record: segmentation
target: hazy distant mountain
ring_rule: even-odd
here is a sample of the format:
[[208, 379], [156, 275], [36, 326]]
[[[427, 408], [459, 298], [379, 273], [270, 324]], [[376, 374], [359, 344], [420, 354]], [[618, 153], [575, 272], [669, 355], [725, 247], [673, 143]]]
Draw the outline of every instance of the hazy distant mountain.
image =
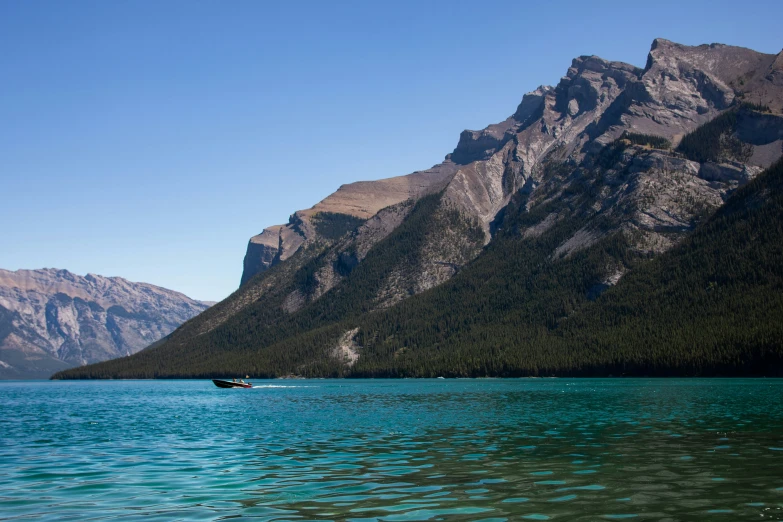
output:
[[92, 274], [82, 277], [64, 270], [49, 269], [8, 271], [0, 269], [0, 378], [46, 378], [57, 370], [133, 354], [165, 336], [187, 320], [207, 309], [212, 304], [193, 300], [180, 293], [145, 283], [134, 283], [118, 277], [104, 277]]
[[[525, 95], [512, 117], [479, 131], [464, 131], [455, 150], [431, 169], [396, 178], [345, 185], [311, 209], [293, 213], [288, 224], [269, 227], [249, 241], [240, 290], [176, 331], [161, 345], [136, 356], [63, 374], [67, 377], [225, 375], [248, 373], [259, 375], [515, 375], [548, 373], [609, 373], [627, 367], [643, 373], [655, 368], [670, 372], [730, 371], [759, 366], [725, 362], [719, 345], [734, 342], [731, 355], [758, 364], [757, 342], [779, 349], [783, 342], [764, 313], [749, 317], [738, 311], [723, 324], [735, 324], [735, 337], [720, 327], [702, 335], [685, 325], [676, 338], [649, 334], [641, 339], [639, 351], [612, 348], [628, 318], [644, 316], [657, 305], [634, 299], [626, 308], [599, 309], [629, 286], [623, 282], [665, 253], [686, 240], [736, 192], [780, 158], [783, 150], [783, 57], [720, 44], [691, 47], [655, 39], [644, 68], [591, 56], [577, 57], [556, 87], [543, 86]], [[698, 279], [711, 289], [738, 276], [719, 263], [711, 275], [693, 268], [689, 274], [677, 273], [686, 287]], [[753, 189], [759, 208], [747, 221], [764, 214], [775, 224], [777, 200], [764, 191], [778, 184], [768, 180]], [[585, 339], [571, 329], [578, 315], [589, 309], [607, 321]], [[783, 259], [766, 242], [759, 250], [766, 272], [753, 281], [765, 285]], [[726, 230], [709, 238], [710, 243], [725, 240], [726, 253], [735, 253], [739, 234], [724, 223]], [[771, 303], [772, 316], [779, 310], [765, 289], [727, 286]], [[666, 317], [663, 332], [689, 314], [685, 308]], [[686, 338], [695, 346], [709, 338], [714, 354], [702, 347], [688, 351]], [[749, 331], [767, 331], [768, 336], [754, 337]], [[670, 307], [688, 303], [662, 299]]]

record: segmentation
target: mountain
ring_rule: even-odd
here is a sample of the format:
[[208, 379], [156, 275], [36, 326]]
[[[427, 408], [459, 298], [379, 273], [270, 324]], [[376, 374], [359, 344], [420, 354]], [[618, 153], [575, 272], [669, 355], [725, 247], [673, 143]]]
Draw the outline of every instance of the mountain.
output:
[[[624, 349], [615, 334], [649, 306], [628, 284], [660, 259], [691, 259], [696, 247], [692, 241], [719, 215], [714, 212], [757, 185], [753, 180], [777, 161], [783, 151], [783, 58], [720, 44], [691, 47], [655, 39], [644, 68], [591, 56], [578, 57], [556, 87], [543, 86], [525, 96], [512, 116], [481, 131], [463, 131], [455, 150], [431, 169], [396, 178], [346, 185], [311, 209], [295, 212], [287, 224], [270, 227], [249, 241], [240, 290], [174, 332], [161, 344], [132, 357], [58, 374], [63, 378], [123, 376], [143, 377], [233, 375], [377, 376], [602, 374], [634, 367], [634, 372], [697, 373], [740, 370], [724, 361], [700, 355], [699, 364], [685, 357], [670, 359], [666, 335], [628, 336], [638, 343]], [[731, 321], [742, 330], [767, 327], [769, 315], [744, 316], [735, 311]], [[771, 214], [779, 201], [756, 187], [757, 198]], [[739, 354], [753, 353], [756, 337], [739, 335]], [[715, 241], [734, 253], [738, 235], [726, 232]], [[605, 320], [605, 329], [577, 319], [588, 310]], [[611, 307], [609, 302], [626, 291], [636, 296], [624, 307]], [[718, 345], [733, 338], [704, 335]], [[765, 242], [762, 258], [777, 251]], [[783, 344], [771, 328], [771, 346]], [[682, 283], [699, 272], [692, 264]], [[677, 343], [676, 354], [690, 353], [685, 345]], [[756, 295], [761, 299], [768, 299], [768, 285]], [[720, 277], [731, 281], [737, 274], [720, 272]], [[667, 332], [671, 324], [650, 322]], [[695, 347], [698, 331], [688, 330]], [[666, 273], [660, 287], [670, 289]], [[583, 346], [597, 346], [595, 354]]]
[[[464, 131], [455, 150], [445, 161], [428, 170], [390, 179], [345, 185], [311, 209], [294, 213], [288, 224], [272, 226], [250, 239], [244, 265], [242, 284], [247, 283], [253, 276], [290, 257], [303, 245], [318, 236], [313, 217], [326, 212], [365, 219], [378, 215], [381, 209], [445, 190], [446, 201], [481, 223], [489, 242], [489, 224], [517, 190], [533, 188], [540, 180], [543, 163], [567, 159], [570, 164], [578, 165], [589, 151], [595, 152], [627, 131], [661, 136], [676, 144], [685, 134], [741, 101], [767, 106], [778, 115], [783, 104], [783, 54], [767, 55], [746, 49], [717, 44], [689, 47], [656, 38], [644, 69], [591, 56], [576, 58], [556, 88], [544, 86], [525, 96], [514, 114], [502, 123], [492, 125], [481, 131]], [[779, 117], [770, 124], [760, 117], [744, 122], [741, 131], [755, 146], [752, 165], [769, 166], [780, 153]]]
[[0, 269], [0, 379], [47, 378], [54, 372], [73, 366], [89, 364], [132, 354], [159, 340], [189, 319], [207, 309], [212, 304], [193, 300], [183, 294], [145, 283], [134, 283], [118, 277], [106, 277], [90, 274], [83, 277], [64, 270], [49, 269], [8, 271]]

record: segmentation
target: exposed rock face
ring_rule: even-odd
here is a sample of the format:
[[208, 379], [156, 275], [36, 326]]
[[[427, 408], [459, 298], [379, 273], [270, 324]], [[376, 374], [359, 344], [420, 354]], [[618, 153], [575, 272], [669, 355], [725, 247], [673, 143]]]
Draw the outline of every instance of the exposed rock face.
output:
[[118, 277], [109, 278], [90, 274], [82, 277], [63, 270], [52, 269], [7, 271], [0, 269], [0, 361], [0, 378], [48, 377], [54, 370], [101, 361], [134, 353], [159, 340], [187, 320], [208, 308], [212, 304], [193, 300], [180, 293], [144, 283], [134, 283]]
[[244, 285], [248, 281], [255, 275], [264, 271], [271, 267], [274, 262], [278, 260], [278, 254], [281, 250], [281, 237], [280, 233], [283, 225], [266, 228], [262, 233], [252, 237], [249, 241], [245, 257], [242, 277], [240, 285]]
[[250, 239], [245, 258], [241, 286], [257, 274], [266, 270], [278, 262], [288, 259], [301, 247], [304, 242], [315, 238], [316, 234], [310, 221], [312, 216], [320, 212], [343, 214], [365, 219], [375, 216], [381, 209], [442, 190], [456, 170], [456, 165], [449, 160], [428, 170], [413, 173], [408, 175], [374, 181], [357, 182], [342, 186], [335, 192], [311, 208], [295, 212], [292, 216], [288, 224], [268, 227], [260, 234]]
[[[645, 69], [592, 56], [578, 57], [556, 87], [541, 87], [524, 98], [514, 117], [479, 132], [465, 131], [451, 157], [469, 163], [459, 169], [446, 190], [447, 197], [483, 222], [486, 230], [514, 193], [521, 191], [531, 192], [529, 207], [561, 197], [563, 192], [585, 184], [580, 177], [592, 164], [592, 158], [625, 132], [655, 134], [676, 143], [686, 134], [745, 98], [777, 107], [783, 93], [771, 84], [775, 76], [766, 73], [781, 57], [718, 44], [689, 47], [659, 39], [654, 42]], [[634, 147], [605, 173], [610, 177], [623, 172], [616, 189], [606, 191], [594, 212], [611, 215], [625, 228], [642, 229], [645, 242], [661, 252], [677, 238], [658, 234], [693, 229], [699, 218], [721, 204], [726, 193], [749, 180], [781, 155], [779, 132], [783, 131], [783, 120], [780, 116], [749, 111], [741, 114], [738, 133], [741, 140], [754, 145], [750, 165], [719, 165], [702, 167], [666, 150], [649, 153]], [[582, 231], [557, 254], [572, 251], [574, 246], [591, 244], [599, 235], [594, 231]], [[569, 177], [551, 176], [546, 166], [559, 162], [576, 175]], [[744, 92], [734, 91], [739, 82], [747, 86]]]
[[359, 328], [355, 328], [345, 332], [340, 338], [336, 346], [332, 352], [332, 356], [342, 363], [349, 367], [353, 366], [359, 358], [359, 351], [360, 347], [356, 342], [355, 338], [359, 332]]
[[[345, 185], [311, 209], [295, 212], [288, 224], [271, 227], [249, 241], [242, 283], [311, 245], [324, 256], [307, 292], [293, 289], [285, 299], [284, 309], [292, 314], [338, 285], [355, 266], [362, 262], [368, 251], [406, 219], [416, 200], [443, 191], [439, 209], [432, 215], [437, 224], [409, 262], [389, 269], [387, 285], [376, 296], [377, 306], [384, 308], [445, 281], [480, 253], [480, 247], [492, 241], [493, 228], [512, 199], [524, 193], [529, 212], [541, 205], [559, 207], [540, 223], [520, 233], [529, 238], [536, 237], [564, 218], [577, 215], [594, 221], [552, 252], [553, 261], [571, 255], [618, 229], [634, 237], [637, 249], [655, 254], [669, 248], [723, 202], [729, 192], [748, 181], [782, 155], [783, 119], [778, 113], [783, 98], [782, 55], [769, 55], [738, 47], [717, 44], [689, 47], [658, 38], [653, 43], [644, 68], [591, 56], [576, 57], [556, 87], [543, 86], [525, 95], [512, 117], [479, 131], [464, 130], [454, 151], [443, 162], [426, 171], [390, 179]], [[769, 105], [773, 112], [745, 111], [740, 114], [736, 135], [750, 150], [749, 160], [699, 164], [675, 152], [630, 144], [617, 148], [618, 156], [607, 159], [606, 149], [626, 132], [661, 136], [676, 146], [684, 135], [744, 101]], [[326, 253], [312, 220], [320, 211], [368, 219], [364, 224]], [[600, 191], [587, 207], [576, 202], [585, 190]], [[484, 233], [480, 242], [464, 233], [476, 224]], [[467, 224], [450, 228], [445, 222]]]
[[[542, 87], [524, 97], [516, 113], [506, 121], [481, 131], [465, 131], [450, 158], [462, 164], [446, 190], [447, 198], [480, 219], [487, 231], [498, 212], [507, 205], [511, 195], [522, 189], [532, 190], [542, 184], [543, 162], [566, 161], [576, 167], [591, 153], [596, 153], [626, 131], [663, 136], [676, 144], [683, 136], [734, 104], [739, 96], [732, 87], [741, 78], [756, 78], [758, 71], [767, 71], [778, 58], [746, 49], [721, 45], [689, 47], [658, 39], [653, 44], [645, 69], [592, 56], [577, 57], [556, 87]], [[765, 167], [781, 155], [776, 134], [781, 128], [779, 116], [768, 116], [770, 129], [757, 116], [752, 124], [747, 121], [745, 141], [755, 141], [759, 152], [755, 160]], [[766, 102], [777, 102], [783, 93], [759, 98], [755, 92], [772, 92], [771, 81], [743, 96]]]

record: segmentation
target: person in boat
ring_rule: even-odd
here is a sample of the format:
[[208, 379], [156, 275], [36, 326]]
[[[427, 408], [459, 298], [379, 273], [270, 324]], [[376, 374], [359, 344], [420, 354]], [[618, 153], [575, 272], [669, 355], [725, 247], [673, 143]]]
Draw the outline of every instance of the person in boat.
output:
[[237, 381], [235, 377], [234, 379], [233, 377], [232, 382], [236, 383]]
[[239, 383], [240, 382], [242, 384], [244, 384], [244, 380], [240, 379]]

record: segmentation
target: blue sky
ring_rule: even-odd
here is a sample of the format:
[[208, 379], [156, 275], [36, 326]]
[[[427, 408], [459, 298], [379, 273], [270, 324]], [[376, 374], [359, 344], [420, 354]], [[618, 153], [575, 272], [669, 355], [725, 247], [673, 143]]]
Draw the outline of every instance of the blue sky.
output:
[[653, 37], [662, 37], [686, 44], [721, 42], [777, 54], [783, 46], [783, 2], [719, 2], [601, 2], [394, 2], [128, 1], [0, 1], [0, 269], [55, 267], [147, 282], [178, 290], [198, 299], [220, 300], [238, 287], [247, 239], [269, 225], [285, 222], [293, 211], [310, 207], [344, 183], [395, 176], [430, 167], [455, 147], [461, 129], [480, 129], [513, 113], [523, 94], [542, 84], [556, 84], [575, 56], [590, 54], [643, 66]]

